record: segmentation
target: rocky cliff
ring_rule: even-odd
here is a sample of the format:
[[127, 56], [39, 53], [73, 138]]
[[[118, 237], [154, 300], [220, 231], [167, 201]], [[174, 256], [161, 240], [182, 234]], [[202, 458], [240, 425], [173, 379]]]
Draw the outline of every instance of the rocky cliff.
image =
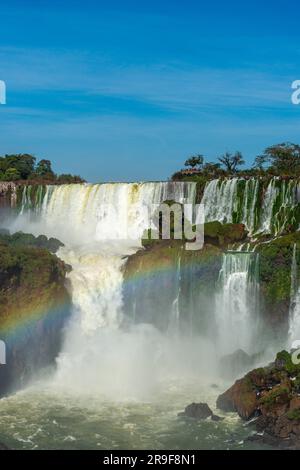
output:
[[[286, 351], [282, 351], [276, 355], [275, 361], [267, 366], [255, 369], [248, 373], [241, 379], [237, 380], [234, 385], [218, 397], [217, 402], [217, 407], [226, 412], [236, 411], [240, 417], [246, 420], [257, 418], [253, 422], [258, 433], [250, 438], [253, 440], [259, 440], [265, 443], [277, 445], [285, 447], [300, 449], [300, 368], [299, 364], [295, 364], [291, 354]], [[296, 353], [297, 359], [299, 354]]]
[[0, 240], [0, 338], [6, 345], [6, 365], [0, 365], [0, 395], [4, 395], [13, 389], [23, 386], [38, 369], [52, 363], [60, 350], [63, 328], [70, 311], [70, 300], [66, 284], [66, 274], [68, 267], [58, 258], [46, 249], [32, 246], [10, 245], [7, 240]]

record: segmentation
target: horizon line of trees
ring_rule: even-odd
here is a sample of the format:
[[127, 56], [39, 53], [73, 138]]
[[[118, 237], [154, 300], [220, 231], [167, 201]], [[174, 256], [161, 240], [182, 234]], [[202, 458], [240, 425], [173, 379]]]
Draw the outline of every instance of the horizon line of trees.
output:
[[79, 175], [63, 174], [57, 175], [53, 170], [51, 161], [46, 159], [41, 159], [38, 163], [36, 157], [30, 154], [7, 154], [0, 157], [0, 181], [6, 182], [9, 181], [26, 181], [39, 182], [56, 183], [60, 184], [65, 183], [80, 183], [85, 181]]
[[[275, 176], [300, 176], [300, 145], [288, 142], [274, 145], [267, 147], [261, 155], [256, 156], [252, 165], [250, 168], [240, 168], [245, 165], [245, 161], [241, 152], [237, 151], [233, 153], [227, 152], [217, 158], [217, 162], [205, 162], [205, 157], [201, 154], [193, 155], [186, 160], [184, 165], [192, 170], [190, 176], [199, 175], [216, 178], [217, 177], [244, 174], [251, 176], [262, 176], [266, 175]], [[187, 171], [183, 169], [172, 176], [172, 179], [181, 179], [187, 175]]]

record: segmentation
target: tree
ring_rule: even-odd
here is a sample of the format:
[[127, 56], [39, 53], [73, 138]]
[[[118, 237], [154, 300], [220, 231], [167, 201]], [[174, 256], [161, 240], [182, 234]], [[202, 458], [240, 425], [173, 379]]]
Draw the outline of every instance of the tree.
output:
[[16, 168], [8, 168], [4, 174], [3, 176], [3, 180], [6, 181], [15, 181], [21, 179], [21, 176], [19, 172]]
[[191, 167], [192, 168], [201, 167], [203, 164], [204, 160], [204, 156], [200, 154], [198, 154], [193, 156], [192, 156], [185, 161], [185, 166]]
[[83, 183], [86, 181], [77, 175], [66, 174], [62, 174], [57, 177], [57, 182], [60, 183], [66, 184], [79, 183]]
[[20, 179], [28, 179], [29, 175], [33, 173], [36, 160], [36, 158], [29, 154], [13, 154], [9, 155], [5, 155], [4, 159], [1, 159], [1, 168], [6, 167], [6, 171], [9, 168], [14, 168], [18, 171], [20, 175]]
[[203, 174], [210, 176], [217, 177], [220, 173], [220, 172], [224, 170], [221, 170], [221, 166], [219, 163], [207, 162], [203, 167]]
[[257, 169], [261, 171], [264, 171], [266, 164], [267, 166], [269, 162], [269, 158], [265, 155], [258, 155], [255, 159], [253, 166], [256, 170]]
[[218, 158], [220, 162], [225, 168], [229, 173], [236, 173], [238, 170], [238, 166], [245, 164], [245, 162], [241, 153], [241, 152], [237, 151], [233, 154], [226, 152], [225, 154]]
[[260, 156], [256, 157], [256, 160], [263, 162], [265, 164], [269, 163], [274, 171], [279, 174], [289, 174], [287, 175], [298, 173], [300, 172], [300, 145], [287, 142], [275, 145], [274, 145], [265, 149], [264, 154]]
[[54, 176], [54, 172], [52, 171], [51, 162], [48, 160], [43, 159], [37, 164], [35, 172], [38, 177], [48, 177], [53, 178]]

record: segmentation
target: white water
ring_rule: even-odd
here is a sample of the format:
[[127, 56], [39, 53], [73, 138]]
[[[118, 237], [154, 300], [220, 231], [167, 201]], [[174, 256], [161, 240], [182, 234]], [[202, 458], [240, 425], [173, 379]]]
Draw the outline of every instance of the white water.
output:
[[297, 255], [297, 245], [294, 243], [293, 254], [291, 272], [291, 295], [290, 299], [289, 320], [289, 330], [288, 347], [292, 346], [293, 342], [300, 341], [300, 289], [298, 276]]
[[[299, 221], [295, 221], [293, 211], [298, 207], [300, 199], [299, 197], [300, 187], [299, 182], [291, 180], [287, 182], [274, 177], [270, 181], [261, 199], [260, 183], [258, 178], [252, 178], [245, 181], [243, 178], [232, 178], [221, 180], [216, 179], [207, 183], [203, 195], [202, 202], [205, 206], [205, 218], [206, 222], [217, 221], [230, 223], [234, 221], [240, 223], [244, 223], [251, 235], [258, 233], [274, 234], [278, 235], [293, 221], [299, 227]], [[243, 182], [244, 188], [239, 191], [239, 187]]]
[[217, 342], [221, 355], [232, 353], [240, 348], [250, 354], [254, 353], [254, 342], [258, 305], [258, 283], [256, 282], [257, 256], [253, 253], [249, 253], [236, 252], [223, 254], [223, 265], [220, 274], [220, 290], [216, 298], [216, 321], [218, 328], [218, 340]]
[[[163, 335], [151, 325], [127, 323], [122, 311], [122, 286], [123, 282], [122, 267], [128, 254], [133, 253], [140, 244], [141, 235], [149, 225], [143, 209], [166, 200], [194, 203], [195, 187], [194, 183], [147, 183], [143, 184], [118, 184], [51, 186], [33, 212], [28, 210], [28, 194], [24, 191], [23, 210], [11, 229], [57, 237], [67, 245], [57, 254], [74, 269], [69, 276], [71, 283], [74, 312], [67, 331], [64, 347], [58, 359], [58, 371], [54, 381], [56, 389], [60, 387], [74, 393], [95, 393], [109, 399], [139, 398], [155, 391], [163, 379], [188, 374], [192, 376], [199, 367], [199, 357], [207, 351], [208, 345], [170, 335]], [[170, 333], [178, 328], [178, 292], [173, 305], [173, 316], [170, 320]], [[128, 227], [131, 232], [128, 241]]]
[[235, 209], [236, 201], [236, 193], [238, 178], [234, 178], [222, 181], [217, 179], [207, 183], [201, 203], [204, 205], [205, 215], [205, 219], [207, 222], [212, 221], [219, 221], [223, 223], [232, 223], [232, 214]]

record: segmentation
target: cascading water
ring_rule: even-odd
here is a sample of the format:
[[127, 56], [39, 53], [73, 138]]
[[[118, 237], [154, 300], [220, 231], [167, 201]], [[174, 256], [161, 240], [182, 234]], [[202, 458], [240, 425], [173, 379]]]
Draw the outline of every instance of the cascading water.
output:
[[293, 254], [291, 270], [291, 293], [289, 315], [289, 329], [288, 348], [296, 341], [300, 341], [300, 291], [298, 271], [297, 256], [297, 246], [295, 243], [293, 249]]
[[[253, 312], [246, 301], [256, 299], [255, 269], [257, 259], [254, 254], [225, 254], [220, 282], [223, 288], [217, 300], [217, 317], [213, 316], [214, 286], [220, 267], [218, 255], [208, 265], [186, 256], [182, 251], [177, 257], [177, 269], [150, 278], [165, 282], [161, 285], [149, 282], [149, 277], [134, 286], [135, 301], [130, 315], [125, 308], [124, 283], [122, 269], [127, 255], [136, 251], [140, 244], [140, 237], [149, 224], [143, 208], [163, 201], [194, 202], [196, 185], [185, 183], [148, 183], [134, 184], [74, 185], [56, 187], [24, 188], [22, 208], [17, 218], [10, 226], [12, 232], [19, 230], [56, 237], [66, 244], [57, 254], [73, 268], [69, 275], [72, 288], [74, 312], [66, 331], [65, 343], [57, 361], [58, 365], [55, 375], [1, 402], [0, 414], [9, 446], [19, 448], [127, 449], [146, 448], [239, 448], [249, 431], [232, 417], [218, 423], [208, 420], [186, 424], [177, 418], [177, 412], [193, 401], [205, 401], [215, 410], [216, 397], [224, 387], [217, 373], [215, 348], [212, 339], [220, 344], [219, 355], [252, 345], [244, 328]], [[221, 195], [226, 210], [225, 197], [231, 197], [232, 204], [227, 213], [227, 221], [236, 220], [236, 215], [230, 219], [230, 212], [239, 213], [240, 207], [233, 202], [233, 194], [238, 194], [238, 186], [234, 180]], [[247, 207], [254, 207], [250, 196], [253, 186], [251, 181], [248, 185]], [[236, 319], [240, 313], [245, 323]], [[217, 382], [219, 389], [210, 386]], [[245, 220], [253, 220], [244, 213]], [[216, 325], [220, 334], [216, 339]], [[238, 438], [232, 442], [232, 435]]]
[[262, 233], [278, 235], [288, 228], [292, 227], [298, 230], [300, 223], [300, 208], [299, 185], [298, 180], [292, 180], [286, 181], [273, 177], [265, 189], [263, 181], [257, 178], [251, 178], [246, 180], [243, 178], [234, 178], [210, 181], [205, 188], [202, 202], [205, 206], [205, 218], [206, 222], [215, 221], [219, 221], [223, 223], [244, 223], [251, 235]]
[[[152, 183], [136, 184], [123, 184], [49, 186], [44, 190], [39, 190], [35, 205], [32, 204], [31, 187], [24, 188], [22, 209], [11, 230], [15, 231], [21, 229], [37, 234], [41, 233], [59, 238], [67, 245], [59, 251], [58, 255], [73, 268], [69, 276], [71, 282], [74, 313], [67, 332], [64, 349], [58, 359], [58, 371], [56, 377], [56, 386], [69, 387], [71, 391], [90, 392], [100, 392], [107, 397], [121, 398], [135, 396], [144, 387], [149, 393], [151, 381], [146, 380], [149, 368], [154, 371], [160, 356], [164, 354], [164, 367], [157, 374], [165, 374], [165, 368], [172, 359], [171, 348], [165, 346], [160, 333], [152, 326], [128, 324], [128, 319], [124, 317], [122, 306], [122, 286], [123, 282], [122, 267], [128, 254], [134, 253], [140, 245], [141, 236], [150, 223], [145, 210], [166, 200], [174, 200], [180, 203], [193, 203], [195, 195], [195, 183]], [[169, 330], [173, 331], [178, 323], [179, 307], [178, 288], [174, 298]], [[138, 324], [139, 309], [144, 306], [138, 306], [136, 320]], [[177, 270], [180, 274], [180, 262]]]
[[258, 296], [258, 255], [253, 252], [237, 252], [224, 253], [222, 268], [220, 272], [220, 290], [217, 294], [216, 301], [217, 346], [221, 355], [228, 354], [241, 349], [253, 355], [254, 340], [257, 320], [258, 304], [259, 301]]

